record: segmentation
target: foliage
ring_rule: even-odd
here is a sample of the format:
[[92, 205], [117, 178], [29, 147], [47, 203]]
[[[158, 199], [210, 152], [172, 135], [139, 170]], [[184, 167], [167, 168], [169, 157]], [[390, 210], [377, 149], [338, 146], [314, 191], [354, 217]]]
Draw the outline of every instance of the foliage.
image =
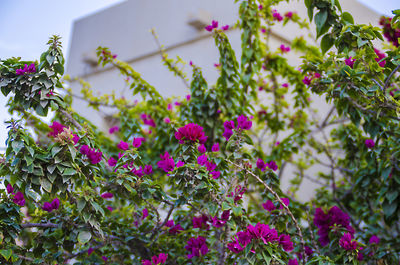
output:
[[[98, 47], [99, 65], [115, 67], [128, 82], [133, 96], [141, 95], [141, 102], [132, 102], [115, 94], [95, 96], [89, 85], [81, 79], [83, 97], [67, 89], [59, 36], [52, 37], [39, 62], [28, 62], [16, 57], [0, 61], [0, 87], [3, 94], [10, 97], [7, 110], [20, 118], [9, 122], [7, 148], [1, 159], [0, 178], [7, 190], [0, 190], [0, 264], [329, 264], [398, 264], [400, 251], [400, 181], [399, 80], [400, 56], [397, 38], [399, 10], [394, 10], [394, 19], [383, 19], [382, 23], [393, 45], [386, 44], [384, 54], [373, 46], [378, 41], [383, 41], [382, 30], [372, 26], [355, 24], [351, 14], [342, 11], [338, 0], [305, 0], [310, 21], [314, 19], [320, 47], [307, 43], [302, 37], [294, 38], [290, 48], [302, 55], [303, 61], [300, 70], [290, 64], [285, 54], [291, 49], [284, 45], [274, 51], [270, 45], [270, 34], [275, 25], [292, 23], [299, 28], [310, 28], [294, 11], [282, 15], [273, 7], [281, 1], [240, 1], [238, 24], [233, 26], [241, 30], [241, 54], [237, 57], [226, 33], [230, 26], [219, 28], [216, 20], [206, 28], [213, 36], [220, 55], [218, 67], [220, 75], [215, 84], [208, 84], [200, 68], [190, 61], [192, 76], [190, 82], [182, 67], [183, 59], [170, 59], [162, 46], [158, 44], [165, 65], [188, 86], [190, 93], [185, 99], [164, 97], [135, 70], [105, 47]], [[104, 107], [115, 109], [114, 126], [106, 133], [70, 108], [74, 97], [84, 98], [90, 107], [100, 111]], [[310, 202], [300, 202], [296, 196], [308, 178], [320, 185]], [[317, 118], [310, 95], [325, 98], [330, 109], [322, 120]], [[281, 191], [280, 183], [290, 164], [296, 169], [288, 192]], [[327, 169], [310, 177], [307, 170], [315, 164]], [[47, 125], [41, 117], [54, 115], [52, 125]]]

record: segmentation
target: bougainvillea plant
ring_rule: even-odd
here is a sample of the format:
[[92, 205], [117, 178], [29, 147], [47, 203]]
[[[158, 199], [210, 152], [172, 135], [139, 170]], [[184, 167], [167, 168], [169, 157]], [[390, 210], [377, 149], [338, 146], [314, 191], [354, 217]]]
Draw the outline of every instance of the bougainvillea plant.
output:
[[[400, 114], [399, 10], [393, 12], [395, 17], [380, 20], [384, 28], [355, 24], [351, 15], [342, 10], [337, 0], [304, 0], [310, 20], [315, 22], [317, 42], [310, 44], [301, 36], [272, 50], [269, 35], [274, 26], [290, 24], [297, 27], [310, 29], [309, 23], [295, 12], [280, 13], [275, 6], [282, 1], [242, 0], [239, 7], [238, 24], [220, 26], [214, 20], [204, 30], [214, 37], [220, 57], [216, 67], [220, 74], [215, 84], [208, 84], [196, 62], [189, 62], [191, 79], [182, 67], [185, 62], [169, 58], [160, 45], [160, 53], [166, 66], [188, 86], [188, 95], [183, 98], [165, 98], [130, 66], [105, 47], [98, 48], [99, 65], [116, 67], [130, 85], [132, 95], [142, 95], [142, 100], [134, 102], [114, 94], [94, 96], [88, 84], [81, 80], [82, 96], [68, 89], [59, 37], [51, 37], [47, 51], [35, 62], [12, 58], [0, 61], [0, 87], [3, 94], [9, 96], [8, 111], [19, 118], [8, 122], [7, 148], [0, 161], [0, 179], [5, 188], [0, 191], [0, 264], [291, 264], [399, 264], [400, 246]], [[100, 111], [103, 106], [115, 110], [110, 128], [98, 128], [71, 108], [74, 97], [84, 98], [90, 107]], [[297, 200], [304, 179], [319, 184], [314, 197], [307, 202]], [[242, 45], [239, 61], [225, 33], [232, 29], [240, 30]], [[326, 98], [328, 111], [323, 119], [317, 118], [310, 96]], [[305, 59], [300, 67], [291, 65], [285, 56], [294, 52]], [[295, 174], [287, 191], [281, 191], [280, 181], [289, 174]], [[311, 174], [306, 170], [315, 165], [326, 168], [318, 174]], [[53, 121], [49, 124], [42, 118], [50, 115]], [[287, 169], [289, 165], [297, 170], [291, 173]], [[389, 41], [384, 43], [382, 32]]]

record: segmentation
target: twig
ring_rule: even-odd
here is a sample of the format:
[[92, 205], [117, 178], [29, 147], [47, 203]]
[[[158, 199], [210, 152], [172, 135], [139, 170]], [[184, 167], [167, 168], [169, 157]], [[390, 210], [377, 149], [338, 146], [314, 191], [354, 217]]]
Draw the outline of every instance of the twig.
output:
[[82, 127], [72, 116], [69, 112], [61, 108], [59, 110], [73, 125], [80, 130], [82, 129]]
[[383, 91], [385, 95], [386, 93], [386, 89], [388, 88], [390, 80], [395, 73], [399, 70], [400, 66], [400, 63], [389, 75], [386, 79], [384, 86], [384, 90]]
[[25, 223], [20, 225], [22, 226], [20, 227], [25, 228], [31, 228], [35, 227], [48, 228], [58, 228], [62, 226], [57, 224], [51, 223]]
[[[273, 194], [278, 201], [287, 212], [293, 221], [298, 232], [298, 236], [300, 237], [300, 241], [302, 246], [302, 254], [304, 258], [305, 256], [305, 242], [299, 225], [297, 221], [288, 207], [281, 199], [277, 193], [263, 181], [255, 174], [247, 169], [227, 159], [226, 160], [226, 161], [239, 168], [243, 170], [244, 170], [251, 175], [259, 182], [264, 185], [264, 186], [269, 192]], [[303, 259], [303, 264], [305, 264], [305, 259]]]
[[[159, 232], [158, 235], [157, 232], [166, 224], [169, 219], [171, 214], [175, 207], [175, 205], [171, 205], [170, 209], [169, 210], [167, 215], [162, 224], [161, 224], [155, 229], [154, 229], [153, 233], [150, 238], [150, 240], [153, 240], [151, 244], [152, 246], [154, 243], [158, 238], [160, 234]], [[154, 237], [154, 241], [153, 239]], [[157, 236], [156, 235], [157, 233]]]

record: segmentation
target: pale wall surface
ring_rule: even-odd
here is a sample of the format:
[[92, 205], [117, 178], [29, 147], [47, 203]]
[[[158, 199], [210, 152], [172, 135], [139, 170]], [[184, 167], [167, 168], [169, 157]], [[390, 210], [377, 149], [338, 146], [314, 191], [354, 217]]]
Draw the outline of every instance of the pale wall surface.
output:
[[[150, 32], [150, 28], [155, 28], [159, 37], [160, 42], [165, 46], [170, 57], [180, 56], [184, 61], [191, 61], [202, 68], [209, 85], [214, 84], [219, 74], [213, 64], [218, 62], [218, 52], [211, 34], [203, 30], [199, 31], [187, 23], [193, 17], [203, 17], [208, 24], [212, 19], [218, 20], [222, 25], [228, 24], [233, 25], [238, 19], [237, 13], [238, 7], [233, 0], [135, 0], [130, 0], [90, 16], [81, 19], [75, 22], [68, 57], [67, 73], [74, 77], [83, 77], [98, 93], [109, 93], [114, 90], [119, 95], [131, 98], [130, 92], [123, 79], [116, 70], [108, 69], [93, 68], [83, 61], [84, 57], [94, 58], [95, 51], [98, 46], [105, 46], [110, 48], [112, 52], [118, 54], [118, 59], [126, 61], [131, 64], [136, 71], [142, 74], [142, 77], [155, 87], [165, 96], [183, 96], [190, 93], [181, 80], [177, 78], [162, 64], [160, 55], [156, 44]], [[309, 32], [289, 24], [283, 28], [279, 25], [274, 28], [270, 44], [272, 48], [278, 48], [281, 43], [288, 45], [294, 36], [304, 35], [309, 41], [313, 41]], [[356, 22], [377, 25], [379, 19], [379, 15], [361, 4], [354, 0], [341, 1], [342, 9], [352, 13]], [[84, 116], [93, 121], [96, 125], [107, 128], [103, 118], [86, 106], [82, 100], [75, 100], [73, 107]], [[295, 11], [303, 18], [307, 17], [303, 1], [294, 1], [289, 4], [285, 3], [276, 8], [282, 14], [288, 11]], [[236, 30], [229, 30], [227, 34], [240, 62], [240, 32]], [[300, 198], [304, 200], [312, 196], [312, 191], [317, 185], [307, 180], [300, 188]], [[315, 108], [319, 110], [322, 118], [328, 111], [329, 107], [322, 98], [313, 97]], [[293, 176], [293, 168], [288, 167], [285, 172], [282, 182], [283, 191], [287, 188], [289, 179]], [[293, 65], [299, 65], [301, 61], [299, 55], [292, 52], [287, 55]], [[306, 173], [311, 176], [324, 169], [320, 167], [313, 167]], [[76, 82], [71, 84], [75, 93], [79, 93], [80, 87]], [[187, 74], [191, 76], [190, 67], [187, 65]], [[112, 110], [103, 109], [111, 115]]]

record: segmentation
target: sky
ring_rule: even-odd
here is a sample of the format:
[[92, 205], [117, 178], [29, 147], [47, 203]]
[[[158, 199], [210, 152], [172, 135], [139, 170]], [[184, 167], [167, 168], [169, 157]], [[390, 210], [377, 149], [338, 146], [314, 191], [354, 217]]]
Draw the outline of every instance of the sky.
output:
[[[73, 21], [84, 16], [86, 16], [113, 5], [123, 2], [125, 0], [17, 0], [0, 0], [0, 8], [1, 12], [0, 21], [0, 59], [8, 58], [14, 56], [19, 56], [26, 60], [34, 60], [40, 57], [40, 54], [47, 49], [46, 43], [51, 35], [56, 34], [62, 36], [64, 54], [66, 55], [68, 51], [69, 42]], [[391, 10], [400, 8], [400, 0], [358, 0], [379, 13], [387, 15], [391, 15]], [[6, 128], [3, 121], [9, 119], [6, 111], [0, 111], [0, 149], [5, 146], [5, 142], [7, 135]], [[5, 110], [4, 104], [6, 100], [2, 94], [0, 94], [0, 110]]]

